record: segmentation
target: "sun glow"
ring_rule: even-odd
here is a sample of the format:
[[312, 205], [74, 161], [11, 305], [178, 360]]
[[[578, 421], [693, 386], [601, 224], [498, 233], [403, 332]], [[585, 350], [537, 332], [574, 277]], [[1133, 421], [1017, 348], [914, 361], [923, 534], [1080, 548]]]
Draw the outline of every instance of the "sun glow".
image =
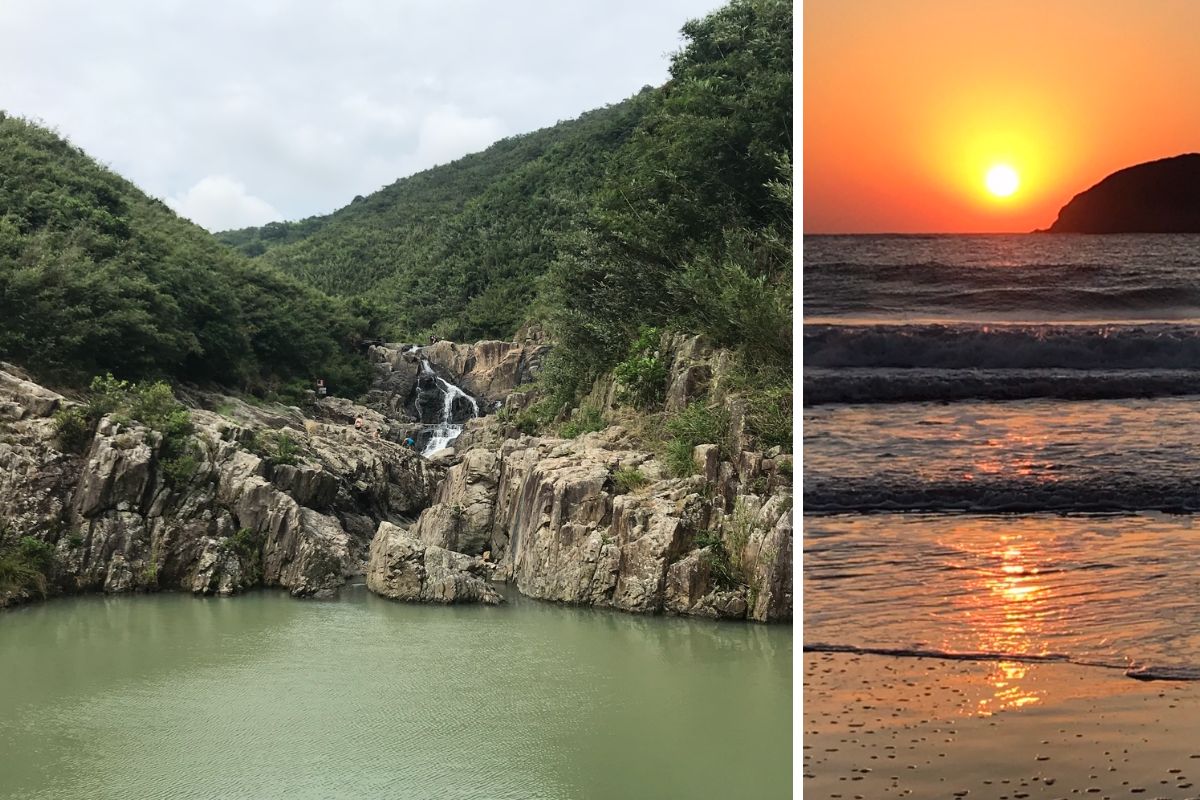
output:
[[985, 183], [989, 192], [998, 197], [1008, 197], [1016, 191], [1019, 185], [1019, 176], [1011, 166], [1004, 164], [999, 164], [991, 168], [986, 174]]

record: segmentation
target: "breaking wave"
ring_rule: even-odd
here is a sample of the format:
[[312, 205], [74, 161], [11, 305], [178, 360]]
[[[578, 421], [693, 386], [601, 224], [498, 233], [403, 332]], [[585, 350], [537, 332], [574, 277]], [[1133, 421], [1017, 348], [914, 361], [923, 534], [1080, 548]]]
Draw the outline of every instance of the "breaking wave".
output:
[[1105, 480], [1067, 479], [1056, 481], [999, 477], [987, 479], [922, 481], [905, 477], [879, 474], [867, 477], [806, 476], [804, 488], [804, 508], [806, 514], [826, 514], [856, 512], [952, 511], [986, 513], [1078, 512], [1131, 512], [1154, 511], [1183, 514], [1200, 513], [1200, 500], [1195, 475], [1149, 474], [1114, 475]]
[[806, 367], [989, 369], [1034, 369], [1107, 370], [1166, 369], [1200, 370], [1200, 326], [1171, 324], [1123, 325], [985, 325], [964, 323], [911, 325], [806, 325], [804, 331], [804, 355]]
[[845, 368], [806, 368], [803, 381], [804, 389], [803, 399], [806, 406], [836, 403], [883, 403], [969, 400], [1014, 400], [1038, 398], [1065, 400], [1092, 400], [1159, 397], [1200, 394], [1200, 370], [1180, 369], [1075, 370], [1059, 368], [969, 370], [932, 368]]

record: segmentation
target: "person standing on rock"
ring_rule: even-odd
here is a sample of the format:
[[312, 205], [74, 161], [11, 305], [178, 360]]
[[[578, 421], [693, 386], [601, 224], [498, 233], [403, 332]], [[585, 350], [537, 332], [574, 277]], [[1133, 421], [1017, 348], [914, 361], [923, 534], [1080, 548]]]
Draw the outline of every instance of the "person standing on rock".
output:
[[360, 415], [355, 418], [354, 426], [356, 430], [361, 431], [364, 425], [364, 418]]

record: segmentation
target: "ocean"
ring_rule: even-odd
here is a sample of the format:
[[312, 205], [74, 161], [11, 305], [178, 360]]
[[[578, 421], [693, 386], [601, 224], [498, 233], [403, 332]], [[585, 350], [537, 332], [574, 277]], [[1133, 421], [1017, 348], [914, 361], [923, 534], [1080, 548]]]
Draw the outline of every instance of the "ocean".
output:
[[806, 650], [1015, 662], [1066, 662], [1129, 677], [1200, 679], [1200, 531], [1194, 514], [1200, 505], [1200, 235], [807, 236], [804, 240], [804, 617]]

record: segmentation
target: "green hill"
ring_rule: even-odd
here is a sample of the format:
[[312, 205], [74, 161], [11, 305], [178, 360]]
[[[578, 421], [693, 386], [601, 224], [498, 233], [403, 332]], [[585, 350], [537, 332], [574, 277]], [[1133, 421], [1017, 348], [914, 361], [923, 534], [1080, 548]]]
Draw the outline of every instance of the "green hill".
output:
[[332, 294], [361, 298], [380, 308], [394, 336], [412, 338], [435, 332], [446, 338], [469, 340], [510, 336], [525, 319], [538, 287], [536, 281], [556, 255], [556, 238], [571, 228], [605, 173], [607, 162], [631, 134], [646, 107], [646, 94], [530, 134], [505, 139], [480, 152], [401, 180], [330, 215], [217, 234], [221, 240], [280, 269]]
[[[768, 368], [775, 381], [790, 381], [792, 233], [792, 4], [786, 0], [735, 0], [719, 11], [684, 25], [685, 46], [673, 57], [667, 84], [538, 132], [503, 140], [482, 152], [401, 180], [328, 216], [210, 236], [54, 134], [18, 118], [0, 116], [0, 354], [47, 376], [78, 382], [96, 373], [215, 382], [260, 392], [294, 390], [319, 375], [347, 394], [363, 387], [368, 367], [355, 353], [355, 342], [369, 334], [411, 339], [432, 333], [459, 340], [510, 336], [526, 320], [545, 322], [558, 344], [544, 381], [556, 402], [579, 396], [594, 378], [622, 364], [627, 378], [652, 361], [646, 328], [702, 333], [741, 354], [748, 369]], [[653, 398], [655, 386], [643, 386], [638, 396]]]
[[319, 375], [346, 392], [363, 387], [368, 374], [353, 346], [368, 324], [339, 303], [266, 265], [252, 263], [92, 159], [53, 132], [0, 111], [0, 357], [16, 361], [41, 376], [61, 383], [80, 384], [104, 372], [135, 379], [164, 377], [266, 392], [296, 387]]
[[684, 26], [685, 47], [673, 57], [669, 83], [623, 102], [534, 133], [503, 140], [484, 151], [401, 180], [330, 215], [218, 234], [223, 241], [322, 290], [358, 300], [382, 319], [389, 336], [418, 339], [430, 333], [459, 340], [509, 336], [530, 318], [548, 323], [559, 342], [559, 380], [576, 389], [626, 356], [643, 327], [668, 327], [709, 334], [721, 344], [743, 350], [749, 362], [791, 368], [792, 4], [786, 0], [735, 0], [725, 8]]

